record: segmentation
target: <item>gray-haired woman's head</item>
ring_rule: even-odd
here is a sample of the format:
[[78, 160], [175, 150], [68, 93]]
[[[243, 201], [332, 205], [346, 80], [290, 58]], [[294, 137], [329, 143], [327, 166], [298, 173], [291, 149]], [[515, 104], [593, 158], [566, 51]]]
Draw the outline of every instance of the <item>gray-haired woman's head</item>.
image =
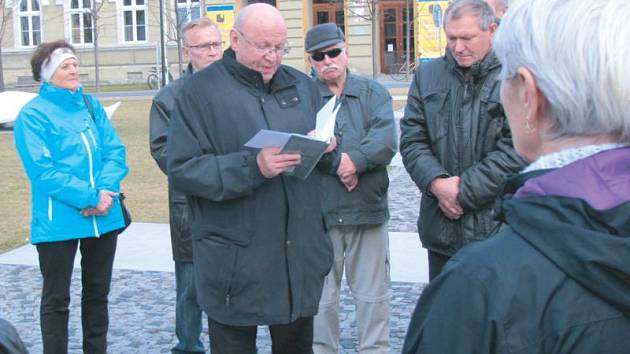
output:
[[547, 134], [548, 139], [558, 139], [603, 136], [609, 136], [621, 143], [630, 143], [630, 27], [627, 22], [630, 17], [630, 0], [595, 1], [591, 0], [521, 0], [511, 7], [494, 37], [493, 47], [497, 56], [503, 65], [502, 78], [506, 80], [514, 76], [520, 68], [526, 68], [534, 77], [538, 88], [547, 102], [546, 117], [551, 121]]

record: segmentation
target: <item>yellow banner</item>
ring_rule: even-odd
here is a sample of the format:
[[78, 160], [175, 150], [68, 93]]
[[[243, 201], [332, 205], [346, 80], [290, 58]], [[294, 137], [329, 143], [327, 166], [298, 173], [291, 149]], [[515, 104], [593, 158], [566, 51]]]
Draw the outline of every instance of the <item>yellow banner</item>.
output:
[[229, 34], [230, 31], [233, 26], [235, 17], [235, 9], [234, 5], [214, 5], [206, 7], [206, 16], [213, 21], [218, 25], [222, 35], [222, 39], [224, 42], [224, 48], [226, 48], [230, 45]]
[[447, 0], [417, 0], [416, 5], [416, 12], [417, 24], [416, 22], [417, 34], [416, 47], [421, 59], [427, 59], [436, 58], [444, 55], [446, 44], [446, 37], [443, 28], [443, 16], [450, 2]]

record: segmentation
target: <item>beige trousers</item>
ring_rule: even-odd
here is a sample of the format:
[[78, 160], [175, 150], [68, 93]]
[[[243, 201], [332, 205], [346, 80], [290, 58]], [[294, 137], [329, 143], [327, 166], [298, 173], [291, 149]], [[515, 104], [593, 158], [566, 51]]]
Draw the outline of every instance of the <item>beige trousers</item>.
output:
[[385, 222], [379, 225], [353, 225], [332, 227], [329, 231], [333, 246], [334, 254], [333, 268], [326, 277], [318, 313], [314, 319], [314, 342], [313, 349], [315, 354], [337, 354], [340, 334], [339, 313], [340, 288], [344, 267], [348, 284], [355, 301], [357, 329], [360, 353], [389, 353], [390, 276], [388, 226]]

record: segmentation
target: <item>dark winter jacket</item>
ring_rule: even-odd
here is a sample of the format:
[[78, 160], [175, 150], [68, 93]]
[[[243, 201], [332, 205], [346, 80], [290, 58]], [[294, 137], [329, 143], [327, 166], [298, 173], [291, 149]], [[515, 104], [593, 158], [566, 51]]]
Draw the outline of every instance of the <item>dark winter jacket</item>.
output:
[[332, 246], [324, 228], [320, 199], [320, 175], [316, 168], [306, 180], [284, 175], [268, 179], [261, 174], [256, 161], [257, 150], [246, 149], [243, 145], [261, 129], [267, 129], [304, 134], [315, 128], [315, 116], [322, 102], [314, 83], [308, 76], [287, 66], [280, 66], [270, 82], [265, 84], [260, 73], [249, 69], [237, 62], [233, 51], [227, 50], [222, 59], [196, 74], [184, 83], [181, 94], [177, 96], [169, 132], [167, 164], [171, 183], [188, 196], [193, 216], [193, 259], [200, 306], [215, 321], [230, 325], [285, 324], [300, 318], [316, 315], [324, 279], [332, 264]]
[[[513, 149], [510, 130], [499, 98], [500, 82], [497, 77], [502, 67], [492, 51], [482, 61], [467, 69], [459, 68], [449, 50], [446, 56], [424, 64], [416, 73], [411, 86], [404, 117], [401, 121], [401, 137], [400, 150], [405, 167], [422, 193], [418, 227], [423, 246], [429, 250], [449, 256], [471, 241], [485, 239], [495, 226], [492, 208], [495, 198], [499, 196], [508, 176], [521, 170], [525, 164]], [[465, 213], [459, 220], [449, 220], [438, 207], [438, 199], [428, 191], [432, 180], [442, 176], [460, 176], [459, 202]]]
[[469, 245], [453, 257], [440, 274], [423, 293], [411, 320], [403, 353], [443, 354], [474, 353], [516, 353], [627, 354], [630, 350], [630, 148], [621, 148], [600, 153], [554, 170], [531, 172], [516, 179], [513, 184], [520, 187], [515, 195], [503, 201], [500, 215], [509, 224], [508, 228], [491, 239]]
[[[387, 192], [389, 184], [387, 166], [396, 152], [397, 144], [397, 136], [390, 94], [384, 87], [375, 81], [356, 76], [348, 72], [347, 80], [341, 98], [341, 107], [337, 115], [335, 133], [337, 140], [337, 151], [347, 153], [356, 166], [359, 183], [355, 190], [348, 192], [336, 173], [339, 165], [339, 158], [323, 177], [322, 192], [324, 213], [326, 225], [343, 225], [382, 224], [389, 219]], [[325, 101], [331, 99], [334, 95], [323, 82], [318, 81], [318, 85]]]
[[[176, 94], [180, 91], [185, 81], [192, 76], [193, 72], [192, 64], [189, 64], [182, 77], [174, 81], [160, 90], [155, 96], [153, 100], [150, 112], [150, 145], [151, 153], [161, 170], [167, 174], [167, 136], [171, 114], [173, 109]], [[186, 195], [174, 189], [170, 182], [168, 187], [169, 199], [170, 233], [171, 237], [173, 260], [180, 262], [192, 262], [192, 240], [190, 228], [190, 209], [186, 200]]]

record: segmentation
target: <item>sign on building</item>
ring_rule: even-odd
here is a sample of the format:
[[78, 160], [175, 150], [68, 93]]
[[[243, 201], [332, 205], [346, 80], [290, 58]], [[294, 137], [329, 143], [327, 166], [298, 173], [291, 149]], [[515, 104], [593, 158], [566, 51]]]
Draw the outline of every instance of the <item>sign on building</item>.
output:
[[446, 42], [446, 37], [443, 28], [443, 16], [450, 2], [447, 0], [417, 0], [416, 4], [417, 32], [417, 50], [420, 54], [420, 59], [423, 61], [439, 57], [445, 54]]
[[222, 39], [225, 43], [224, 48], [230, 45], [229, 34], [230, 30], [233, 26], [235, 17], [235, 5], [214, 5], [212, 6], [206, 6], [206, 16], [216, 23], [218, 25], [222, 35]]

